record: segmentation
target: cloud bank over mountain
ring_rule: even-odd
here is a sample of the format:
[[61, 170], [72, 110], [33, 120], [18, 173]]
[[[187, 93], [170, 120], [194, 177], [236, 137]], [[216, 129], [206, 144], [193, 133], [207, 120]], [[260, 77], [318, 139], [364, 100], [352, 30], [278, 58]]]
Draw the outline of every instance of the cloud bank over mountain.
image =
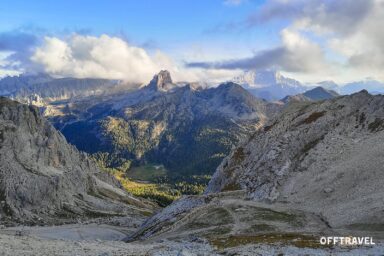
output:
[[114, 79], [123, 79], [134, 82], [138, 82], [148, 80], [159, 70], [165, 68], [170, 68], [173, 62], [164, 54], [158, 51], [155, 55], [151, 56], [143, 49], [129, 44], [125, 41], [119, 38], [106, 35], [101, 35], [100, 37], [75, 35], [67, 40], [62, 40], [55, 37], [45, 37], [43, 45], [37, 48], [31, 57], [31, 60], [40, 65], [43, 70], [48, 73], [53, 75], [85, 78], [86, 77], [94, 77]]
[[[4, 35], [0, 35], [0, 50], [6, 50], [9, 52], [0, 63], [0, 66], [7, 67], [15, 67], [26, 70], [29, 72], [44, 72], [56, 77], [95, 78], [118, 79], [134, 83], [144, 83], [149, 81], [155, 73], [164, 68], [173, 72], [176, 81], [218, 81], [231, 78], [235, 73], [221, 70], [187, 70], [181, 65], [177, 63], [168, 55], [158, 50], [151, 54], [145, 49], [131, 44], [121, 38], [111, 36], [104, 34], [98, 37], [92, 36], [75, 34], [64, 39], [52, 36], [45, 36], [41, 44], [37, 45], [37, 38], [30, 35], [19, 33], [9, 33]], [[22, 42], [15, 45], [10, 44], [15, 40]]]
[[287, 72], [296, 73], [305, 77], [323, 77], [329, 79], [343, 80], [354, 79], [358, 77], [372, 77], [383, 80], [384, 76], [382, 72], [384, 65], [384, 37], [380, 26], [384, 21], [384, 0], [348, 0], [332, 1], [310, 0], [295, 0], [291, 1], [281, 0], [270, 0], [235, 26], [246, 31], [256, 29], [265, 26], [272, 26], [277, 24], [281, 27], [279, 45], [256, 51], [252, 56], [245, 58], [237, 58], [213, 62], [194, 62], [188, 63], [188, 67], [194, 67], [230, 69], [263, 69], [268, 68], [281, 69]]

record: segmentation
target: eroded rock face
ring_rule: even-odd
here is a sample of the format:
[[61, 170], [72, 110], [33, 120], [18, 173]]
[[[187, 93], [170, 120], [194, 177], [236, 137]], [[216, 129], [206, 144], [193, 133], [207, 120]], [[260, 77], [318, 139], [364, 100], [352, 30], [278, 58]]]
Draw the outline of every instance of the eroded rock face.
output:
[[158, 74], [155, 75], [148, 86], [153, 89], [156, 90], [164, 91], [175, 86], [173, 83], [171, 76], [169, 71], [165, 70], [161, 70]]
[[53, 220], [60, 217], [97, 216], [130, 213], [130, 207], [145, 208], [144, 204], [131, 196], [121, 189], [120, 184], [108, 174], [101, 173], [95, 165], [85, 154], [81, 153], [66, 142], [65, 138], [50, 125], [47, 121], [40, 117], [37, 108], [21, 104], [5, 98], [0, 98], [0, 220], [11, 220], [21, 222], [35, 221], [39, 219], [43, 222]]
[[293, 104], [284, 110], [282, 114], [262, 129], [255, 133], [252, 139], [237, 148], [221, 163], [209, 184], [206, 193], [210, 193], [240, 189], [245, 189], [252, 200], [271, 202], [284, 202], [295, 207], [323, 215], [333, 227], [361, 223], [378, 223], [382, 220], [384, 207], [383, 201], [384, 189], [382, 182], [384, 175], [384, 96], [371, 96], [365, 90], [359, 93], [316, 103], [301, 103]]

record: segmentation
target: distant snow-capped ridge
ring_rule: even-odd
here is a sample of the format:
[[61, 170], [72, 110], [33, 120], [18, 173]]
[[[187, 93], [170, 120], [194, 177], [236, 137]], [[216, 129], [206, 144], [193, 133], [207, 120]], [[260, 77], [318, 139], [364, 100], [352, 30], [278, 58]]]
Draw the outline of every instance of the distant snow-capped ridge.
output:
[[367, 90], [370, 94], [383, 94], [384, 92], [384, 83], [381, 82], [376, 80], [370, 79], [367, 79], [363, 80], [351, 82], [344, 84], [338, 84], [333, 81], [326, 81], [320, 82], [314, 85], [315, 86], [320, 86], [326, 89], [335, 91], [336, 92], [343, 95], [348, 95], [359, 92], [363, 90]]
[[366, 90], [372, 94], [384, 94], [384, 83], [373, 79], [367, 79], [359, 81], [356, 81], [344, 84], [338, 84], [331, 80], [327, 80], [316, 83], [302, 83], [292, 78], [286, 77], [276, 70], [268, 70], [260, 71], [250, 70], [243, 73], [243, 74], [232, 79], [231, 81], [241, 85], [257, 97], [272, 101], [281, 99], [288, 96], [292, 96], [303, 93], [308, 90], [319, 87], [337, 92], [338, 94], [345, 95], [353, 94], [362, 90]]
[[231, 81], [241, 85], [248, 90], [257, 97], [266, 99], [267, 100], [277, 100], [285, 97], [290, 95], [294, 95], [302, 93], [309, 88], [307, 88], [298, 81], [294, 79], [283, 76], [279, 71], [273, 70], [257, 71], [251, 70], [247, 71], [242, 75], [236, 77]]
[[250, 87], [251, 88], [261, 88], [270, 86], [274, 84], [280, 84], [281, 86], [300, 87], [303, 85], [299, 81], [289, 78], [283, 76], [279, 71], [273, 70], [269, 70], [259, 71], [250, 70], [243, 73], [245, 74], [236, 77], [231, 81], [241, 85]]

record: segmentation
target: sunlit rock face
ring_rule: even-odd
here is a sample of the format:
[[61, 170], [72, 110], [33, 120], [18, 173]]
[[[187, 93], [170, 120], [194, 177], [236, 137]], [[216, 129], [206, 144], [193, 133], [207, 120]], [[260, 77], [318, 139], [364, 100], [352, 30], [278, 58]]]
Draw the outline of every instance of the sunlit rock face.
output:
[[243, 189], [247, 191], [249, 198], [259, 201], [276, 202], [283, 202], [293, 205], [298, 208], [319, 213], [325, 216], [332, 225], [346, 225], [351, 223], [368, 222], [373, 223], [383, 217], [383, 204], [380, 198], [384, 191], [380, 181], [384, 178], [383, 166], [384, 116], [384, 96], [371, 96], [365, 91], [353, 95], [339, 97], [324, 101], [314, 102], [298, 102], [290, 104], [282, 113], [255, 134], [251, 140], [240, 145], [221, 163], [209, 184], [206, 193]]

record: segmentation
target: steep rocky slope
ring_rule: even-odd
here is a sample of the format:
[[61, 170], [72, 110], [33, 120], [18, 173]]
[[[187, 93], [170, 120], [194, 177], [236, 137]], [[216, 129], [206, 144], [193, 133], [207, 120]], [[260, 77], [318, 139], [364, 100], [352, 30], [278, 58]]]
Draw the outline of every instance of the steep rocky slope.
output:
[[[315, 102], [300, 102], [292, 103], [277, 117], [232, 151], [230, 155], [223, 160], [212, 178], [204, 195], [184, 197], [147, 220], [137, 232], [126, 239], [127, 241], [145, 239], [153, 240], [168, 239], [202, 240], [220, 248], [232, 248], [234, 253], [252, 244], [256, 249], [271, 243], [276, 248], [283, 246], [291, 246], [295, 248], [313, 248], [311, 252], [296, 251], [293, 255], [330, 254], [319, 243], [319, 236], [373, 236], [378, 245], [384, 238], [383, 221], [384, 203], [383, 199], [384, 189], [382, 185], [384, 160], [384, 96], [371, 96], [365, 91], [356, 94]], [[382, 244], [369, 248], [383, 250]], [[332, 246], [336, 255], [343, 252]], [[345, 253], [351, 252], [352, 248], [347, 248]]]
[[313, 103], [304, 103], [292, 104], [276, 119], [259, 131], [255, 133], [252, 139], [235, 149], [221, 164], [210, 182], [206, 192], [208, 193], [239, 189], [245, 189], [252, 200], [287, 203], [299, 209], [315, 212], [324, 216], [332, 226], [359, 225], [378, 223], [382, 223], [383, 213], [383, 198], [384, 190], [381, 182], [384, 177], [383, 165], [384, 117], [384, 96], [371, 96], [365, 91], [355, 94]]
[[96, 216], [108, 216], [134, 214], [138, 214], [149, 209], [145, 204], [134, 198], [121, 189], [120, 184], [109, 175], [98, 170], [93, 162], [89, 160], [87, 156], [68, 144], [63, 136], [54, 129], [52, 125], [41, 117], [37, 108], [29, 106], [1, 97], [0, 102], [0, 221], [11, 221], [31, 223], [57, 223], [61, 219], [69, 219], [77, 217]]

